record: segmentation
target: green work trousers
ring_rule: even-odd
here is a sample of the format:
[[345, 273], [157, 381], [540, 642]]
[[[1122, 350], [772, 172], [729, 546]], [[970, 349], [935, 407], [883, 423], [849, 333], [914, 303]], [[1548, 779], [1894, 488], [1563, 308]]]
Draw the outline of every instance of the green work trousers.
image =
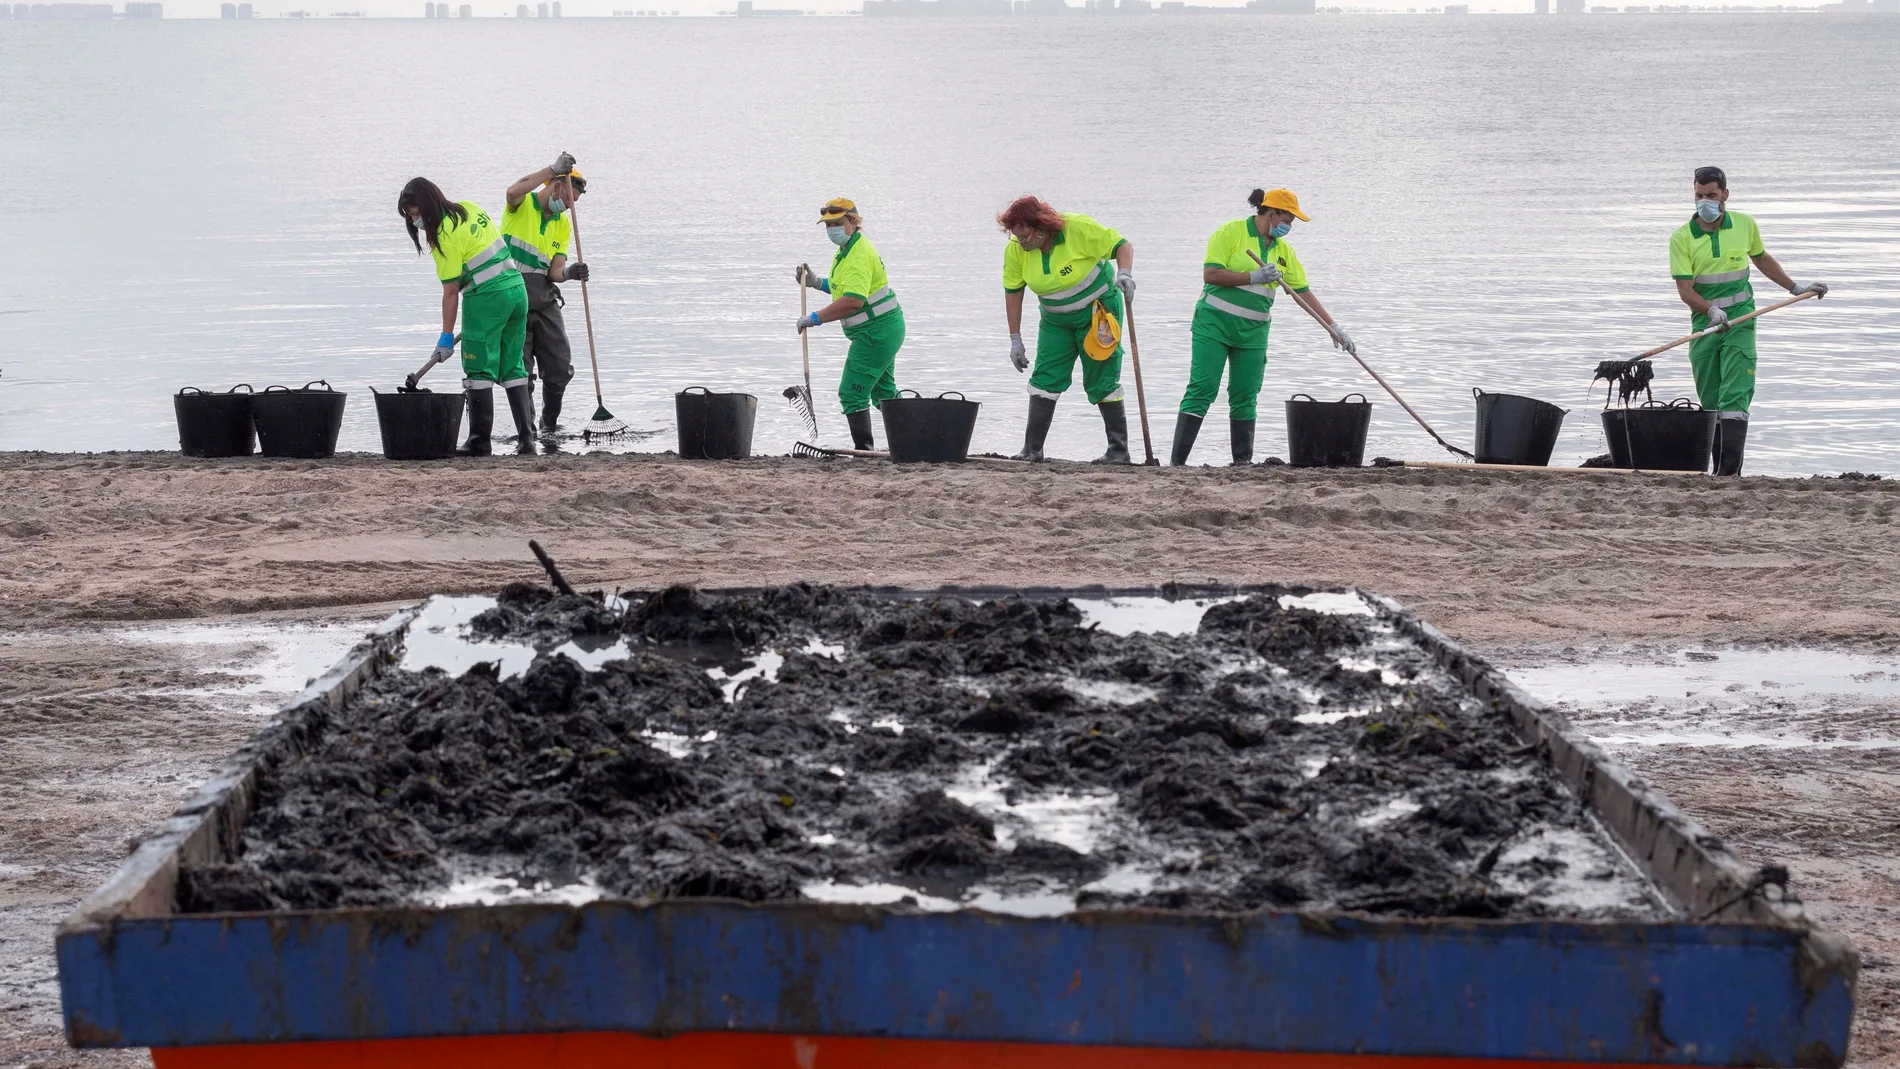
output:
[[[1115, 353], [1107, 359], [1099, 361], [1087, 356], [1082, 347], [1092, 321], [1092, 307], [1067, 313], [1041, 312], [1035, 358], [1028, 385], [1031, 394], [1056, 399], [1072, 385], [1075, 362], [1081, 360], [1083, 367], [1083, 383], [1090, 404], [1123, 400], [1120, 370], [1125, 346], [1118, 344]], [[1100, 300], [1126, 329], [1123, 301], [1119, 289], [1112, 285]]]
[[838, 388], [838, 395], [843, 413], [849, 415], [896, 396], [894, 369], [895, 358], [905, 338], [906, 328], [901, 308], [851, 330], [847, 334], [850, 344]]
[[1190, 376], [1180, 407], [1180, 413], [1204, 417], [1219, 391], [1223, 370], [1228, 373], [1228, 398], [1231, 420], [1255, 420], [1257, 412], [1257, 399], [1262, 385], [1267, 358], [1265, 331], [1261, 332], [1261, 344], [1257, 347], [1236, 346], [1211, 331], [1194, 330], [1192, 337]]
[[[1702, 337], [1691, 343], [1690, 358], [1699, 401], [1704, 408], [1725, 412], [1747, 413], [1751, 406], [1756, 384], [1757, 359], [1755, 322], [1751, 321], [1723, 332]], [[1697, 330], [1706, 328], [1706, 319], [1698, 316], [1693, 321]]]
[[529, 382], [523, 359], [528, 306], [525, 286], [517, 272], [509, 272], [490, 283], [463, 295], [461, 303], [462, 327], [462, 359], [466, 388], [482, 383], [497, 384], [505, 388]]

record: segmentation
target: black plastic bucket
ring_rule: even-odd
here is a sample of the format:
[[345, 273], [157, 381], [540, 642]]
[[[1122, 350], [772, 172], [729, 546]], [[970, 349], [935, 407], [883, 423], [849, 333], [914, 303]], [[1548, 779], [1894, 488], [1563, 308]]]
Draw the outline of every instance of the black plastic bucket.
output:
[[1485, 392], [1473, 387], [1476, 406], [1476, 428], [1474, 452], [1478, 463], [1547, 466], [1567, 411], [1555, 405], [1525, 396]]
[[391, 460], [427, 460], [447, 458], [454, 455], [461, 427], [466, 395], [462, 392], [435, 393], [427, 389], [400, 389], [394, 393], [380, 393], [372, 387], [384, 455]]
[[1320, 402], [1305, 394], [1296, 394], [1285, 402], [1290, 465], [1296, 467], [1357, 467], [1362, 465], [1372, 407], [1363, 394], [1353, 393], [1336, 402]]
[[298, 389], [274, 385], [254, 396], [253, 415], [260, 453], [264, 456], [315, 459], [333, 457], [348, 394], [334, 390], [325, 380], [318, 380]]
[[241, 384], [224, 393], [210, 393], [195, 387], [185, 387], [174, 395], [174, 408], [179, 431], [181, 453], [187, 456], [208, 458], [251, 455], [255, 450], [256, 438], [252, 415], [253, 396], [249, 384]]
[[925, 398], [913, 391], [904, 390], [895, 398], [887, 399], [880, 404], [891, 461], [896, 462], [965, 462], [981, 404], [969, 401], [961, 392], [950, 391], [935, 398]]
[[690, 459], [744, 459], [749, 457], [757, 406], [756, 396], [742, 393], [713, 393], [703, 387], [691, 387], [675, 395], [679, 456]]
[[1639, 407], [1606, 409], [1601, 413], [1605, 435], [1614, 467], [1656, 471], [1706, 472], [1709, 468], [1718, 415], [1717, 411], [1704, 409], [1686, 397], [1671, 402], [1649, 401]]

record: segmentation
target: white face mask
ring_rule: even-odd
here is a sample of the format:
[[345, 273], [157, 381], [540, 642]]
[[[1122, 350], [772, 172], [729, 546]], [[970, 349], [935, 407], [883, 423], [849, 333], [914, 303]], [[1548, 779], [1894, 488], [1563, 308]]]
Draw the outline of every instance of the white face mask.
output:
[[842, 247], [848, 241], [848, 235], [846, 229], [843, 225], [829, 225], [824, 228], [828, 238], [834, 245]]
[[1696, 203], [1696, 213], [1705, 223], [1713, 223], [1720, 219], [1723, 213], [1723, 205], [1721, 201], [1710, 199], [1699, 199]]
[[565, 211], [567, 206], [563, 200], [559, 198], [550, 199], [549, 205], [549, 209], [556, 217]]

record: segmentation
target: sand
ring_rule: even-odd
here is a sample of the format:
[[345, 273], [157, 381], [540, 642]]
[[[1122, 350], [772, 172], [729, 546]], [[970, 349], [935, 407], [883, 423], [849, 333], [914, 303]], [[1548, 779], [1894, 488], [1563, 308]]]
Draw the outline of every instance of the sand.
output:
[[[204, 668], [235, 667], [240, 649], [157, 646], [127, 639], [128, 620], [368, 620], [394, 603], [438, 592], [492, 592], [508, 581], [541, 578], [524, 542], [540, 538], [578, 585], [635, 588], [680, 580], [729, 586], [805, 579], [886, 584], [1145, 584], [1173, 579], [1354, 585], [1396, 597], [1508, 668], [1590, 656], [1599, 644], [1635, 652], [1689, 643], [1798, 643], [1890, 652], [1900, 648], [1900, 560], [1893, 521], [1900, 483], [1629, 476], [1517, 476], [1433, 471], [1103, 470], [1080, 465], [896, 468], [880, 462], [759, 461], [708, 466], [658, 457], [560, 457], [399, 465], [364, 457], [321, 462], [192, 461], [166, 454], [0, 455], [0, 769], [0, 1008], [0, 1066], [149, 1064], [140, 1053], [64, 1050], [49, 942], [58, 917], [113, 869], [128, 838], [150, 827], [257, 725], [256, 696], [204, 695]], [[1852, 1055], [1855, 1066], [1900, 1066], [1900, 782], [1890, 750], [1649, 747], [1624, 756], [1748, 859], [1787, 861], [1811, 910], [1852, 934], [1867, 957]], [[1900, 700], [1855, 709], [1859, 729], [1900, 732]], [[1765, 700], [1737, 714], [1772, 726], [1789, 710]]]

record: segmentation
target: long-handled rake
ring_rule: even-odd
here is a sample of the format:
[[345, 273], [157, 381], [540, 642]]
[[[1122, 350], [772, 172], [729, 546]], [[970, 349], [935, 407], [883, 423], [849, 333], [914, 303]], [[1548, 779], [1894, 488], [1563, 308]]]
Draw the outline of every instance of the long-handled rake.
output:
[[[808, 331], [799, 331], [802, 352], [804, 380], [803, 384], [788, 386], [781, 392], [800, 416], [814, 441], [820, 437], [816, 419], [811, 384]], [[805, 265], [798, 276], [801, 317], [808, 315], [807, 290], [805, 279], [810, 269]]]
[[[1625, 402], [1637, 392], [1648, 393], [1649, 384], [1653, 377], [1653, 367], [1649, 362], [1651, 358], [1717, 331], [1717, 327], [1694, 332], [1630, 358], [1621, 360], [1609, 360], [1600, 362], [1591, 381], [1591, 388], [1598, 380], [1606, 380], [1611, 384], [1609, 389], [1617, 390]], [[1724, 329], [1735, 327], [1761, 316], [1809, 299], [1819, 298], [1820, 293], [1810, 292], [1785, 299], [1730, 320]], [[1610, 399], [1606, 389], [1606, 407]]]
[[[1425, 421], [1386, 381], [1383, 377], [1355, 352], [1347, 350], [1355, 361], [1440, 445], [1452, 453], [1470, 460], [1475, 460], [1475, 455], [1448, 442]], [[1311, 304], [1306, 301], [1303, 294], [1295, 292], [1289, 287], [1283, 287], [1292, 298], [1317, 321], [1324, 322]], [[1260, 257], [1249, 248], [1248, 254], [1258, 265], [1265, 266]], [[1329, 325], [1327, 330], [1337, 340], [1338, 336]]]
[[[594, 331], [591, 320], [591, 308], [588, 296], [587, 281], [580, 281], [590, 358], [596, 390], [597, 408], [592, 418], [582, 429], [583, 438], [608, 437], [630, 433], [628, 425], [616, 417], [605, 407], [598, 367]], [[585, 262], [576, 207], [569, 207], [569, 213], [573, 223], [576, 259]]]

